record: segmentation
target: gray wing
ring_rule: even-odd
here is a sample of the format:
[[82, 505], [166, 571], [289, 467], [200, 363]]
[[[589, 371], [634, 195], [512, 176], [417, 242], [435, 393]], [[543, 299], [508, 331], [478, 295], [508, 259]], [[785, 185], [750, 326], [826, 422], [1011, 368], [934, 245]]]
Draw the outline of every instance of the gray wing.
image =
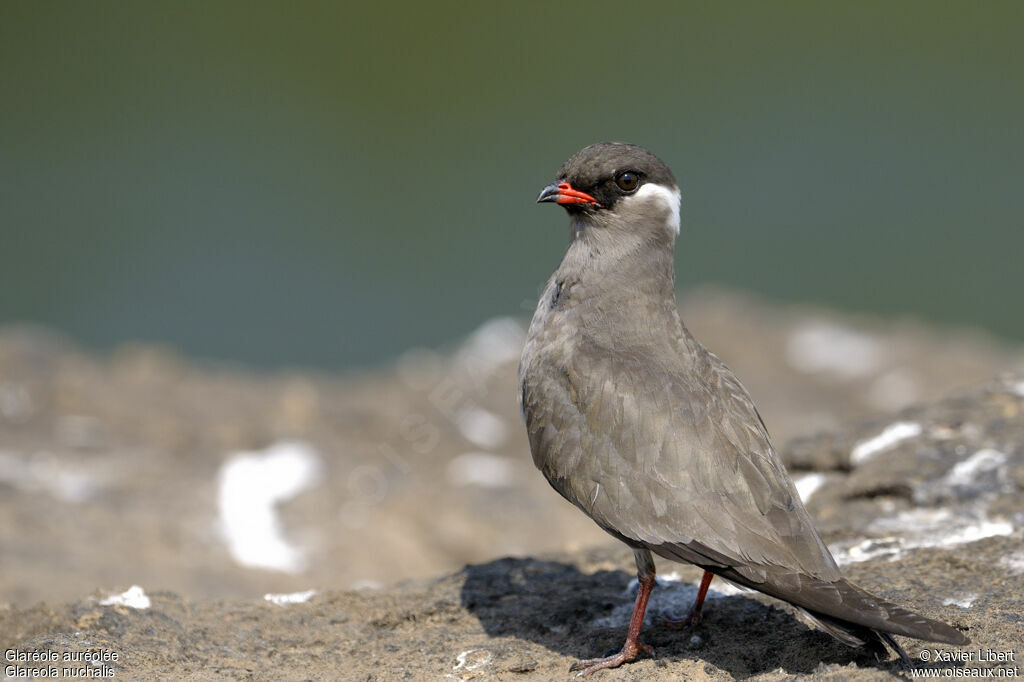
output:
[[[879, 639], [876, 630], [958, 645], [970, 641], [959, 631], [880, 599], [843, 579], [833, 558], [816, 531], [749, 396], [735, 375], [716, 357], [687, 336], [677, 354], [588, 348], [585, 341], [541, 367], [527, 367], [528, 379], [522, 386], [522, 403], [534, 459], [553, 487], [615, 537], [634, 547], [645, 547], [662, 556], [693, 563], [721, 576], [803, 607], [820, 626], [850, 645]], [[674, 360], [670, 366], [658, 365], [657, 356]]]
[[561, 367], [533, 375], [533, 380], [524, 384], [523, 407], [535, 462], [555, 488], [610, 533], [635, 546], [645, 546], [659, 554], [706, 566], [730, 567], [757, 584], [777, 566], [830, 582], [840, 578], [838, 568], [814, 528], [750, 398], [738, 379], [719, 359], [695, 343], [670, 356], [671, 366], [660, 365], [655, 358], [659, 353], [611, 351], [579, 342]]

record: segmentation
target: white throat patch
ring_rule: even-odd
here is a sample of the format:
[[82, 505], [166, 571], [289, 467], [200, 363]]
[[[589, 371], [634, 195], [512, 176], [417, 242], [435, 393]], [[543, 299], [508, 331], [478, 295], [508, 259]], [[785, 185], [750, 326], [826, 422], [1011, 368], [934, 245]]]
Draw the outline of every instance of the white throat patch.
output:
[[652, 201], [661, 203], [669, 212], [669, 227], [678, 235], [680, 231], [680, 210], [681, 194], [679, 188], [671, 188], [655, 183], [646, 183], [628, 200], [636, 200], [645, 202]]

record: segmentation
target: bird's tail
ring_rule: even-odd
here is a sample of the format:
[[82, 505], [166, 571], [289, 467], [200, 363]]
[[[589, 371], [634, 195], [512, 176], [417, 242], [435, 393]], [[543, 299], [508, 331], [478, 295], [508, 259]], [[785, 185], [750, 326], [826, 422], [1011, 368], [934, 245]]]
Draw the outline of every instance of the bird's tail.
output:
[[757, 583], [731, 569], [720, 570], [712, 567], [712, 571], [731, 581], [760, 591], [788, 602], [800, 608], [821, 628], [849, 646], [890, 646], [906, 660], [906, 656], [889, 634], [896, 634], [927, 641], [959, 645], [969, 644], [970, 640], [958, 630], [944, 623], [927, 618], [878, 597], [844, 579], [829, 582], [805, 575], [789, 572], [773, 575], [770, 571], [765, 582]]
[[876, 642], [878, 633], [891, 633], [928, 641], [959, 645], [969, 644], [970, 640], [960, 631], [942, 622], [927, 618], [876, 596], [844, 579], [828, 584], [827, 590], [837, 592], [840, 599], [839, 604], [823, 604], [816, 609], [813, 605], [801, 606], [821, 623], [829, 625], [825, 629], [842, 641], [837, 631], [844, 632], [851, 638], [865, 640], [866, 631], [872, 631], [864, 643]]
[[889, 633], [857, 625], [844, 621], [840, 621], [821, 614], [816, 614], [800, 609], [806, 619], [841, 642], [852, 647], [865, 647], [874, 653], [880, 660], [887, 655], [887, 649], [892, 649], [899, 657], [906, 668], [911, 666], [911, 661], [903, 649]]

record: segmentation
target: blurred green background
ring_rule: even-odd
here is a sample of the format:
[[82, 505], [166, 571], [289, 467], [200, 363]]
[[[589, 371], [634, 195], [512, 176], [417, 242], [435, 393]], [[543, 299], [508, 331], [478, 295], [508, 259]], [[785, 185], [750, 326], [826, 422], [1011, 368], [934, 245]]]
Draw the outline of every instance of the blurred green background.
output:
[[683, 235], [677, 255], [678, 285], [717, 281], [775, 298], [987, 328], [1009, 339], [1024, 340], [1024, 124], [1024, 3], [507, 3], [3, 2], [0, 21], [0, 322], [35, 321], [59, 328], [90, 347], [102, 349], [127, 340], [165, 341], [192, 355], [271, 366], [351, 367], [384, 362], [410, 346], [448, 343], [496, 314], [528, 314], [544, 280], [557, 264], [568, 237], [563, 212], [533, 201], [564, 159], [586, 143], [608, 139], [643, 143], [671, 164], [683, 188]]

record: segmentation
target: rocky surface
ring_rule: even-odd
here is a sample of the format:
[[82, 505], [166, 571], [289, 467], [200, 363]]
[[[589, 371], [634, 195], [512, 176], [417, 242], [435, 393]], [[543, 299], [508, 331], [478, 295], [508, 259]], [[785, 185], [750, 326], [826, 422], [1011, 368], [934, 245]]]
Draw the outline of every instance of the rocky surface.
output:
[[[335, 377], [305, 372], [266, 374], [186, 361], [167, 350], [135, 346], [96, 358], [49, 333], [28, 329], [0, 330], [0, 643], [5, 649], [108, 660], [4, 662], [19, 667], [82, 666], [123, 679], [564, 679], [574, 658], [598, 655], [621, 644], [635, 586], [631, 556], [552, 492], [531, 464], [514, 403], [514, 374], [523, 322], [496, 319], [453, 350], [408, 352], [394, 367], [359, 376]], [[683, 311], [694, 332], [737, 370], [756, 398], [822, 533], [850, 578], [887, 597], [963, 628], [974, 641], [952, 665], [960, 671], [1021, 668], [1024, 605], [1024, 354], [979, 335], [781, 307], [732, 293], [704, 290], [687, 299]], [[704, 621], [694, 632], [673, 631], [650, 619], [646, 637], [659, 655], [601, 675], [604, 679], [873, 678], [897, 674], [893, 661], [878, 663], [804, 626], [787, 606], [716, 582]], [[683, 611], [695, 590], [696, 570], [662, 561], [651, 613]], [[1014, 653], [1016, 661], [978, 661], [979, 650]], [[928, 646], [929, 655], [955, 655], [956, 648]], [[267, 592], [293, 594], [279, 604], [262, 598]], [[902, 640], [915, 659], [923, 645]]]

